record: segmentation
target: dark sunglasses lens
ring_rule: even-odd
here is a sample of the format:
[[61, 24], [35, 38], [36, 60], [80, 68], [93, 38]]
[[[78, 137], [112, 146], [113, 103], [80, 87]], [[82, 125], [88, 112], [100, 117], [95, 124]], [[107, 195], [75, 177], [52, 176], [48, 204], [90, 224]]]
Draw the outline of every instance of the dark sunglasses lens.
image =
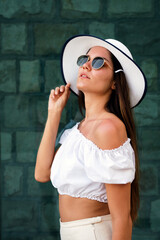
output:
[[83, 64], [85, 64], [88, 60], [88, 56], [84, 55], [83, 55], [79, 57], [77, 61], [77, 65], [79, 66], [83, 66]]
[[92, 62], [92, 66], [94, 69], [98, 69], [102, 67], [104, 63], [104, 59], [100, 57], [95, 57], [97, 58], [94, 58]]

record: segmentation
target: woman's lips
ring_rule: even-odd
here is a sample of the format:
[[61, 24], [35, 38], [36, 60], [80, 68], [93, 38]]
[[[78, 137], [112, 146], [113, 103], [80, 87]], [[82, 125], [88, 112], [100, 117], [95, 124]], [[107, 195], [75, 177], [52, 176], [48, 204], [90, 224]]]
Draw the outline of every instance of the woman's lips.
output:
[[88, 78], [89, 80], [89, 77], [84, 73], [80, 74], [80, 77], [83, 78]]

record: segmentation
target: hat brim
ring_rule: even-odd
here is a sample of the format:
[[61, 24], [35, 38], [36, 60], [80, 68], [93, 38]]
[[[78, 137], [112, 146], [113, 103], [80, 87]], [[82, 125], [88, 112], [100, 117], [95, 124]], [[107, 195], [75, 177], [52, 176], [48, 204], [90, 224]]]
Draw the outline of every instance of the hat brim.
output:
[[96, 46], [101, 46], [109, 50], [117, 59], [120, 63], [124, 71], [128, 85], [129, 89], [130, 102], [131, 108], [135, 107], [141, 102], [145, 95], [147, 90], [147, 82], [144, 74], [140, 67], [135, 63], [133, 59], [120, 49], [108, 41], [94, 36], [88, 35], [79, 35], [71, 38], [66, 42], [64, 46], [62, 51], [61, 62], [61, 67], [63, 78], [65, 83], [71, 83], [71, 90], [78, 96], [78, 90], [76, 84], [77, 84], [78, 70], [79, 68], [76, 63], [79, 56], [85, 54], [91, 47]]

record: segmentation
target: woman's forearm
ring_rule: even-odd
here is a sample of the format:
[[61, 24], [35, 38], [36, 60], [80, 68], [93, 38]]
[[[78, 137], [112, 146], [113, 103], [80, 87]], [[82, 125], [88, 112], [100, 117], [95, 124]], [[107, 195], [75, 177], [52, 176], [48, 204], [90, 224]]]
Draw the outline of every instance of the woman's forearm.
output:
[[35, 170], [35, 178], [37, 181], [44, 182], [50, 181], [50, 174], [51, 166], [53, 161], [55, 148], [55, 143], [59, 125], [61, 114], [66, 104], [70, 94], [69, 88], [70, 84], [65, 85], [67, 86], [55, 87], [57, 88], [51, 90], [49, 97], [48, 106], [48, 117], [46, 123], [44, 132], [41, 141], [38, 151], [37, 156]]
[[130, 217], [129, 219], [125, 218], [126, 219], [120, 218], [122, 219], [114, 220], [112, 223], [112, 240], [131, 240], [132, 238], [132, 221]]
[[50, 180], [50, 171], [54, 156], [55, 147], [55, 143], [59, 125], [60, 120], [61, 116], [61, 111], [49, 111], [44, 131], [40, 144], [38, 151], [36, 160], [35, 173], [35, 179], [40, 182], [46, 182]]

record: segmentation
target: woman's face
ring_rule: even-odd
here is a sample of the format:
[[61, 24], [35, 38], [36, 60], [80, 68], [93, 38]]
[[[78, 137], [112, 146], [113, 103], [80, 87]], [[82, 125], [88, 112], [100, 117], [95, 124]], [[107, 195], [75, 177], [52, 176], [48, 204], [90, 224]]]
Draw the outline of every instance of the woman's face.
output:
[[[111, 93], [114, 88], [113, 77], [114, 76], [113, 65], [111, 58], [110, 53], [106, 48], [98, 46], [96, 46], [91, 48], [87, 54], [90, 58], [90, 60], [80, 67], [79, 68], [77, 83], [77, 88], [83, 92], [84, 93], [92, 93], [101, 94], [103, 95], [108, 93], [109, 92]], [[102, 57], [106, 59], [105, 63], [104, 63], [103, 67], [97, 70], [92, 68], [91, 61], [96, 57]]]

